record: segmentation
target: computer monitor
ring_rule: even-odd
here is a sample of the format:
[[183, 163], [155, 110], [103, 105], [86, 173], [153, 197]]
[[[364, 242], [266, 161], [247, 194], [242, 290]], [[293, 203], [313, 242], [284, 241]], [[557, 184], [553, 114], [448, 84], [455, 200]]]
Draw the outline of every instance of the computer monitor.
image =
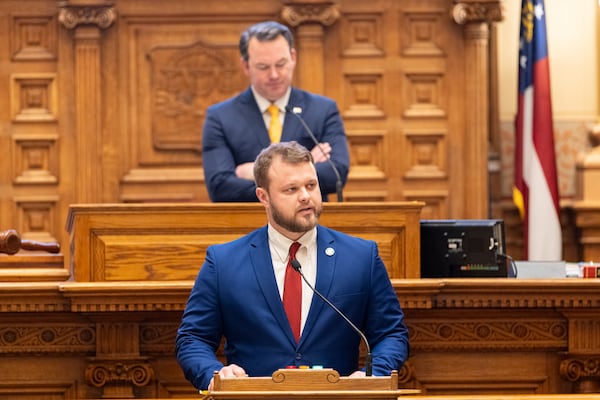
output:
[[504, 224], [502, 220], [491, 219], [487, 220], [420, 220], [421, 262], [421, 278], [483, 277], [508, 277], [505, 249]]

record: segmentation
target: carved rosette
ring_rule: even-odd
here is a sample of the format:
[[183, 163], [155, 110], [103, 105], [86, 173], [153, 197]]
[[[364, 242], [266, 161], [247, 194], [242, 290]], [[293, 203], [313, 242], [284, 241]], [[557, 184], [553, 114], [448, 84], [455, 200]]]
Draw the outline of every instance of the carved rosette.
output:
[[116, 19], [116, 12], [114, 7], [105, 5], [91, 6], [90, 5], [82, 6], [68, 5], [61, 2], [58, 20], [66, 29], [73, 29], [81, 25], [94, 25], [101, 29], [105, 29], [111, 26]]
[[92, 386], [101, 387], [112, 385], [131, 385], [139, 387], [145, 386], [151, 383], [154, 378], [154, 372], [152, 367], [149, 363], [139, 360], [95, 360], [89, 364], [86, 370], [85, 375], [86, 382]]
[[560, 375], [562, 378], [572, 382], [576, 382], [586, 380], [594, 380], [600, 382], [600, 356], [595, 356], [591, 355], [589, 356], [571, 356], [561, 362], [560, 369]]
[[284, 22], [290, 26], [295, 27], [304, 23], [318, 23], [325, 26], [329, 26], [335, 23], [340, 18], [340, 13], [338, 5], [328, 1], [322, 1], [324, 2], [306, 0], [308, 1], [293, 1], [284, 6], [281, 12], [281, 17]]
[[462, 25], [475, 22], [498, 22], [503, 20], [502, 10], [500, 1], [479, 1], [457, 0], [452, 9], [452, 17], [457, 24]]
[[414, 369], [410, 363], [409, 361], [406, 361], [398, 373], [398, 382], [401, 388], [405, 386], [413, 380], [414, 376]]

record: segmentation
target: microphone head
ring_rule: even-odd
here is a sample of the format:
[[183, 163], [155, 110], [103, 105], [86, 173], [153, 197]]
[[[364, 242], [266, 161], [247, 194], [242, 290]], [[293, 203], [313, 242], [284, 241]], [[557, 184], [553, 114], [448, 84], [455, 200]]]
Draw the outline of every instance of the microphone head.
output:
[[300, 272], [301, 268], [301, 266], [297, 259], [295, 259], [295, 258], [291, 260], [291, 265], [296, 271]]

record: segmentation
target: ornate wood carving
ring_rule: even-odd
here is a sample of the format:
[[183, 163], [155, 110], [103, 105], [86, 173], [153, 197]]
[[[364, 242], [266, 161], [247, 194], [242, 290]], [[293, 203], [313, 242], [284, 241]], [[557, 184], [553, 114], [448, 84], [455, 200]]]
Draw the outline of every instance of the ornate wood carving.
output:
[[146, 55], [150, 64], [151, 76], [150, 80], [152, 101], [151, 110], [152, 142], [155, 150], [190, 150], [201, 151], [202, 146], [201, 129], [206, 108], [214, 103], [234, 94], [245, 85], [246, 78], [242, 74], [238, 65], [238, 50], [232, 47], [208, 46], [201, 42], [189, 45], [154, 46]]
[[175, 341], [178, 324], [158, 322], [140, 323], [140, 332], [139, 336], [140, 340], [140, 351], [144, 354], [155, 354], [170, 355], [174, 353], [175, 349]]
[[411, 348], [417, 349], [421, 351], [470, 349], [495, 350], [521, 348], [527, 350], [536, 349], [564, 349], [567, 344], [567, 321], [557, 321], [556, 319], [530, 318], [511, 321], [505, 318], [495, 319], [478, 318], [474, 320], [459, 319], [450, 321], [440, 315], [436, 318], [420, 318], [409, 324]]
[[600, 355], [570, 354], [560, 363], [560, 374], [562, 378], [574, 383], [576, 387], [574, 392], [583, 393], [600, 393]]
[[502, 21], [502, 14], [501, 1], [497, 0], [455, 0], [455, 4], [452, 9], [452, 16], [455, 22], [461, 25], [472, 23], [484, 22], [488, 23]]
[[[427, 213], [445, 218], [468, 217], [463, 210], [487, 216], [487, 185], [464, 187], [466, 171], [476, 171], [468, 180], [478, 179], [486, 147], [471, 135], [489, 136], [481, 121], [489, 118], [480, 99], [485, 65], [478, 59], [486, 50], [475, 48], [487, 40], [478, 29], [456, 29], [456, 25], [492, 24], [501, 18], [500, 1], [485, 0], [399, 1], [375, 0], [367, 2], [324, 0], [259, 0], [240, 20], [228, 0], [178, 1], [165, 9], [160, 2], [95, 0], [35, 0], [35, 7], [12, 8], [5, 2], [0, 5], [0, 17], [7, 21], [8, 48], [3, 61], [8, 79], [32, 70], [56, 75], [47, 92], [58, 100], [44, 105], [44, 89], [31, 88], [20, 93], [30, 99], [16, 108], [11, 99], [8, 127], [20, 165], [13, 165], [13, 159], [0, 161], [2, 169], [15, 172], [14, 180], [0, 198], [1, 215], [9, 215], [9, 226], [15, 226], [9, 210], [14, 204], [13, 193], [26, 196], [50, 192], [58, 196], [59, 217], [52, 232], [62, 232], [66, 204], [84, 202], [200, 202], [209, 200], [203, 181], [200, 135], [205, 107], [246, 87], [247, 83], [238, 68], [237, 43], [240, 31], [250, 22], [268, 18], [279, 19], [293, 27], [299, 52], [295, 84], [336, 99], [344, 116], [347, 132], [356, 134], [357, 142], [349, 135], [351, 152], [361, 156], [360, 164], [352, 165], [344, 196], [352, 201], [380, 201], [427, 200]], [[447, 132], [446, 140], [437, 142], [448, 163], [446, 174], [433, 179], [428, 170], [423, 176], [400, 156], [413, 130], [422, 129]], [[208, 71], [207, 57], [215, 53], [223, 59], [213, 69], [226, 72], [217, 76]], [[468, 199], [485, 204], [474, 209]], [[466, 98], [467, 87], [477, 91]], [[68, 236], [63, 233], [60, 242], [68, 242]], [[365, 162], [365, 156], [381, 157]], [[237, 76], [227, 76], [235, 68]]]
[[95, 387], [102, 388], [104, 398], [134, 398], [134, 387], [143, 387], [151, 384], [154, 380], [154, 372], [153, 368], [146, 358], [137, 358], [139, 359], [126, 358], [120, 359], [112, 357], [107, 359], [97, 358], [92, 358], [85, 372], [85, 379], [88, 384]]
[[27, 323], [21, 322], [8, 324], [0, 323], [0, 354], [49, 354], [58, 353], [65, 354], [74, 353], [87, 354], [94, 351], [96, 344], [96, 336], [93, 324], [65, 322], [44, 323], [40, 322], [31, 323]]
[[322, 25], [327, 26], [334, 24], [338, 19], [340, 15], [339, 6], [332, 1], [322, 0], [286, 0], [283, 8], [281, 12], [281, 16], [284, 22], [290, 26], [295, 27], [304, 23], [318, 23]]
[[74, 29], [82, 25], [92, 25], [101, 29], [105, 29], [111, 26], [116, 21], [116, 9], [111, 5], [99, 4], [95, 5], [91, 4], [85, 4], [81, 5], [77, 4], [72, 4], [68, 1], [62, 1], [59, 6], [58, 21], [67, 29]]
[[[592, 391], [598, 381], [598, 311], [600, 307], [600, 281], [571, 279], [555, 280], [470, 279], [395, 279], [393, 284], [404, 309], [410, 333], [411, 358], [399, 373], [401, 387], [423, 388], [430, 394], [454, 393], [456, 389], [480, 393], [499, 390], [560, 393]], [[183, 379], [173, 356], [175, 334], [193, 282], [189, 281], [97, 282], [0, 283], [0, 370], [4, 379], [13, 382], [6, 393], [13, 394], [35, 381], [37, 385], [50, 385], [52, 380], [47, 378], [49, 365], [53, 365], [54, 384], [63, 387], [67, 381], [79, 381], [78, 399], [90, 398], [163, 397], [168, 393], [153, 391], [159, 385], [173, 397], [192, 397], [198, 393]], [[13, 370], [20, 377], [10, 379]], [[23, 399], [36, 399], [33, 394]]]

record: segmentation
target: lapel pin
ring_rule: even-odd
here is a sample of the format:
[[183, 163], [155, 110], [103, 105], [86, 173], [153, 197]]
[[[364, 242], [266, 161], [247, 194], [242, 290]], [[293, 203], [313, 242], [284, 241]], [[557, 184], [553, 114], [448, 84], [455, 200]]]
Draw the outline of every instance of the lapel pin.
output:
[[335, 250], [333, 248], [329, 247], [325, 249], [325, 254], [328, 256], [333, 256], [335, 254]]

